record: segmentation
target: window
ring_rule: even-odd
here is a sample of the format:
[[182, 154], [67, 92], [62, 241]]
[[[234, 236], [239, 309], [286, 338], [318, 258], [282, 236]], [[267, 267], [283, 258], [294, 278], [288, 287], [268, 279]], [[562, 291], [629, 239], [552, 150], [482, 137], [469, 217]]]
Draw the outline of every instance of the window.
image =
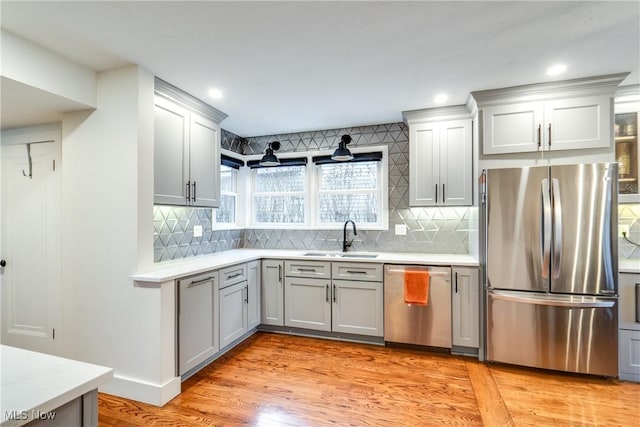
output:
[[319, 225], [331, 225], [342, 224], [348, 219], [352, 219], [359, 225], [381, 225], [381, 178], [381, 161], [365, 161], [361, 162], [353, 162], [322, 164], [316, 166], [318, 171], [318, 210], [317, 221]]
[[220, 205], [216, 212], [216, 224], [232, 225], [236, 225], [237, 193], [237, 170], [229, 166], [221, 165], [220, 170], [220, 188], [221, 192], [220, 201]]
[[305, 194], [307, 190], [306, 171], [306, 166], [281, 166], [252, 169], [253, 185], [253, 224], [305, 224]]

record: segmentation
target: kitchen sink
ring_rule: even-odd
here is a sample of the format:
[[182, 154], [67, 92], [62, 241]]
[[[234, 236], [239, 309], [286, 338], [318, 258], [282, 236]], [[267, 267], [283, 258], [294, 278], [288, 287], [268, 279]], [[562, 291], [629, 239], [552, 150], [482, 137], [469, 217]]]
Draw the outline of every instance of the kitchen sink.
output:
[[375, 254], [349, 253], [340, 253], [312, 252], [303, 254], [303, 256], [318, 257], [322, 257], [345, 258], [365, 258], [370, 259], [377, 258], [379, 254]]

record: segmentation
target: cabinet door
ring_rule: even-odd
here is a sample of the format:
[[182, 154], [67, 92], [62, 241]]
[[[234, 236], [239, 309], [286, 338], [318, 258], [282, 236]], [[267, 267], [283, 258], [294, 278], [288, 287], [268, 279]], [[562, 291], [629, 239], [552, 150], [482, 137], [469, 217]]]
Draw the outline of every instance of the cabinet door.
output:
[[619, 358], [619, 375], [621, 379], [623, 379], [640, 382], [640, 331], [624, 330], [619, 330], [619, 337], [620, 341], [619, 346], [620, 351]]
[[261, 307], [261, 290], [260, 281], [261, 265], [260, 261], [254, 261], [247, 264], [247, 311], [248, 315], [247, 322], [247, 328], [252, 329], [259, 325], [261, 320], [261, 315], [260, 311]]
[[189, 111], [164, 98], [156, 95], [154, 113], [154, 203], [161, 204], [185, 205], [189, 202], [186, 198], [186, 186], [189, 174]]
[[409, 185], [410, 199], [410, 206], [435, 206], [437, 203], [437, 195], [439, 184], [439, 126], [435, 123], [425, 123], [410, 126], [410, 151], [409, 155], [410, 167], [410, 181]]
[[212, 121], [191, 112], [190, 125], [190, 160], [191, 205], [210, 207], [218, 207], [220, 198], [219, 174], [220, 162], [220, 154], [219, 150], [220, 138], [220, 127]]
[[215, 273], [196, 276], [178, 281], [178, 287], [179, 291], [178, 330], [179, 352], [178, 357], [178, 367], [179, 375], [182, 375], [218, 352], [219, 348], [217, 313], [213, 308], [217, 308], [217, 298], [218, 290], [217, 277]]
[[545, 123], [544, 128], [544, 141], [549, 150], [559, 150], [607, 147], [611, 145], [613, 130], [611, 122], [611, 99], [607, 96], [591, 96], [593, 97], [573, 98], [546, 102], [544, 114]]
[[472, 120], [461, 120], [440, 123], [440, 143], [439, 154], [441, 194], [440, 204], [458, 206], [472, 204], [473, 173], [472, 168]]
[[245, 302], [246, 296], [247, 281], [236, 284], [220, 290], [220, 297], [219, 301], [220, 311], [220, 347], [224, 348], [243, 335], [247, 330], [247, 306]]
[[485, 107], [482, 112], [483, 134], [483, 154], [495, 154], [525, 152], [535, 152], [541, 149], [542, 140], [543, 106], [542, 102], [514, 104], [491, 107]]
[[325, 331], [331, 331], [331, 282], [327, 279], [314, 279], [291, 277], [285, 277], [285, 326], [304, 328]]
[[383, 337], [383, 317], [384, 313], [383, 300], [383, 282], [354, 281], [334, 280], [332, 291], [332, 309], [333, 331], [339, 332]]
[[284, 326], [284, 297], [283, 274], [284, 266], [283, 261], [271, 260], [262, 260], [261, 290], [261, 323], [267, 325]]
[[454, 283], [452, 289], [452, 344], [455, 346], [461, 346], [475, 348], [479, 346], [480, 323], [479, 314], [479, 283], [478, 270], [473, 268], [453, 268]]

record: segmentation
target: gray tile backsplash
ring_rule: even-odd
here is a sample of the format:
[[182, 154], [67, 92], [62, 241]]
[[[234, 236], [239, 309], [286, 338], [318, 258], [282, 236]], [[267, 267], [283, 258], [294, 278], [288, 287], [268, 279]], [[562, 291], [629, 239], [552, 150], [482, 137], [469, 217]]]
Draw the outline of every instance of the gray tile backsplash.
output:
[[[628, 239], [636, 243], [640, 244], [640, 204], [624, 204], [618, 206], [618, 218], [619, 224], [625, 224], [629, 226]], [[619, 256], [623, 258], [640, 258], [640, 247], [628, 242], [621, 238], [619, 238]]]
[[[342, 134], [349, 134], [353, 139], [352, 146], [387, 145], [389, 154], [389, 231], [360, 230], [354, 240], [352, 249], [367, 251], [436, 253], [468, 254], [469, 250], [470, 233], [476, 232], [477, 224], [470, 220], [472, 210], [477, 208], [410, 208], [408, 191], [409, 183], [409, 147], [408, 128], [403, 122], [378, 125], [243, 138], [224, 130], [221, 136], [223, 148], [244, 154], [261, 154], [268, 143], [277, 140], [283, 144], [279, 152], [309, 151], [336, 148]], [[250, 229], [226, 231], [211, 231], [211, 209], [156, 206], [154, 212], [155, 262], [241, 248], [299, 249], [304, 250], [337, 250], [341, 248], [342, 230], [314, 230]], [[406, 236], [395, 236], [395, 224], [407, 224]], [[193, 225], [203, 225], [204, 235], [199, 238], [193, 238]]]

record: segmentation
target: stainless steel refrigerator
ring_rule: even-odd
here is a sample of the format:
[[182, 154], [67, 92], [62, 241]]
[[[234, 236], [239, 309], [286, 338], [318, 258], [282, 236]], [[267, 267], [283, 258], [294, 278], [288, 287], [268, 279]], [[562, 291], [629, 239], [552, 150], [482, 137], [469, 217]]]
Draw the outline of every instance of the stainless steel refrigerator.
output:
[[483, 194], [484, 204], [485, 274], [487, 294], [486, 353], [487, 360], [548, 369], [616, 377], [618, 373], [617, 189], [617, 163], [574, 165], [509, 169], [490, 169], [485, 172]]

